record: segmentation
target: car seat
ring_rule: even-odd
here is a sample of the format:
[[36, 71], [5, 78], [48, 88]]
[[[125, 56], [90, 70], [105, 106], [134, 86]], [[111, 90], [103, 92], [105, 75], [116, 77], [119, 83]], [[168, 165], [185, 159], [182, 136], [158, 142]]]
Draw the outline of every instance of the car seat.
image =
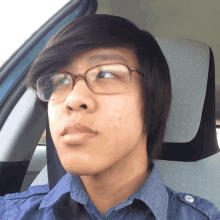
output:
[[[156, 38], [167, 60], [170, 70], [172, 90], [172, 100], [170, 112], [166, 127], [162, 155], [160, 160], [154, 160], [160, 172], [165, 185], [177, 191], [190, 193], [210, 201], [216, 205], [220, 210], [220, 154], [216, 136], [215, 107], [215, 77], [214, 58], [211, 48], [207, 45], [196, 40], [161, 37]], [[49, 184], [50, 191], [66, 173], [62, 166], [51, 137], [48, 121], [48, 117], [46, 115], [46, 136], [47, 158], [47, 164], [32, 183], [31, 186], [38, 185]]]

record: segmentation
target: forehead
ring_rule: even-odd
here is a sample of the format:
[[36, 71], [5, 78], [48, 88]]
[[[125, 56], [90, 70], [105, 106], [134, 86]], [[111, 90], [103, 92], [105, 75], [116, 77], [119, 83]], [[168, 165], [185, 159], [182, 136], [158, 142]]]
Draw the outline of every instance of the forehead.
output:
[[136, 57], [132, 49], [120, 47], [114, 47], [110, 48], [106, 47], [101, 47], [103, 48], [98, 48], [90, 50], [85, 52], [81, 52], [77, 54], [73, 57], [69, 66], [70, 68], [74, 63], [74, 66], [82, 65], [83, 64], [89, 67], [96, 65], [98, 65], [104, 63], [120, 63], [130, 65], [136, 67], [138, 67], [138, 62]]

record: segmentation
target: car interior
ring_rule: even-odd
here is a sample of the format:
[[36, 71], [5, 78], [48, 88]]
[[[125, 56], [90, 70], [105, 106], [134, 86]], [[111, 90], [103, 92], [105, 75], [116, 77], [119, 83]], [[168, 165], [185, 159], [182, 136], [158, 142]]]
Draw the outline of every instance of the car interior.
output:
[[[51, 136], [46, 112], [36, 94], [31, 88], [25, 89], [25, 77], [33, 61], [49, 40], [61, 27], [76, 17], [97, 13], [102, 14], [109, 14], [121, 16], [131, 20], [131, 22], [140, 11], [140, 23], [137, 18], [135, 23], [142, 27], [148, 27], [146, 16], [149, 10], [145, 9], [142, 1], [118, 1], [114, 4], [103, 0], [74, 0], [69, 2], [61, 9], [25, 42], [0, 69], [0, 89], [3, 99], [1, 100], [0, 123], [1, 128], [0, 135], [1, 142], [0, 155], [0, 167], [1, 171], [0, 190], [1, 196], [10, 193], [22, 192], [31, 186], [49, 184], [50, 191], [67, 172], [62, 166], [57, 153]], [[195, 195], [208, 200], [216, 205], [220, 210], [220, 150], [218, 144], [216, 130], [216, 81], [214, 53], [210, 45], [199, 40], [177, 36], [155, 36], [153, 33], [169, 64], [172, 89], [172, 99], [171, 108], [167, 123], [161, 159], [155, 161], [165, 185], [175, 190]], [[46, 146], [44, 150], [45, 154], [35, 155], [41, 162], [39, 171], [28, 172], [33, 155], [45, 129], [46, 129]], [[131, 13], [131, 8], [134, 8], [134, 13]]]

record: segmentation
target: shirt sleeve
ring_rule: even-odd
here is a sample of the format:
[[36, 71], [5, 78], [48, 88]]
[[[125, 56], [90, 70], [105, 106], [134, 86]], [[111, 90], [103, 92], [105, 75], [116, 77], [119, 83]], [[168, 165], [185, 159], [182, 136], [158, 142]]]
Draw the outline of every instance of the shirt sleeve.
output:
[[44, 185], [42, 185], [29, 187], [26, 191], [20, 193], [16, 193], [8, 194], [4, 196], [0, 196], [0, 219], [2, 220], [6, 220], [10, 219], [13, 220], [28, 219], [27, 216], [30, 216], [39, 205], [43, 198], [49, 191], [48, 184]]
[[207, 200], [191, 194], [187, 193], [177, 192], [179, 193], [173, 193], [176, 192], [170, 189], [169, 190], [169, 202], [168, 215], [168, 219], [177, 220], [193, 219], [197, 220], [220, 220], [220, 212], [216, 206], [211, 202]]
[[[201, 213], [202, 216], [205, 216], [204, 219], [213, 220], [220, 220], [220, 212], [216, 206], [211, 202], [207, 200], [191, 194], [185, 193], [179, 193], [178, 196], [182, 203], [193, 210], [195, 210], [195, 212], [196, 214], [197, 212], [199, 217], [200, 213]], [[198, 219], [200, 218], [196, 218], [194, 219]]]

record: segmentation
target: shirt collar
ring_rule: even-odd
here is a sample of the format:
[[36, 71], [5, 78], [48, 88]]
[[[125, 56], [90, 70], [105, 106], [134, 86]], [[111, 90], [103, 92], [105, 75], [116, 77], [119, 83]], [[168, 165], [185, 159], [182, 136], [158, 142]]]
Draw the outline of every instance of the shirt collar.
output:
[[135, 199], [141, 200], [143, 202], [150, 208], [156, 219], [157, 220], [162, 220], [167, 219], [168, 205], [169, 199], [167, 189], [163, 182], [159, 171], [156, 165], [154, 159], [153, 164], [153, 168], [147, 179], [127, 200], [119, 204], [115, 207], [115, 210], [118, 210], [130, 204]]
[[[159, 171], [154, 160], [153, 163], [153, 168], [147, 179], [128, 199], [129, 200], [138, 199], [144, 202], [151, 210], [155, 216], [157, 220], [166, 219], [168, 207], [168, 193], [166, 187], [163, 182]], [[69, 173], [63, 176], [54, 188], [45, 196], [40, 205], [39, 209], [43, 208], [47, 208], [54, 205], [61, 197], [64, 193], [71, 192], [71, 198], [77, 202], [85, 205], [89, 199], [82, 183], [79, 176], [73, 175]], [[116, 205], [116, 210], [123, 207], [119, 206], [121, 205]]]
[[80, 203], [85, 204], [87, 203], [88, 197], [84, 187], [79, 177], [80, 176], [69, 174], [71, 173], [66, 173], [58, 182], [56, 186], [44, 197], [39, 207], [39, 209], [43, 208], [47, 208], [54, 205], [65, 193], [71, 192], [71, 195], [72, 199]]
[[43, 199], [39, 207], [39, 209], [43, 208], [47, 208], [54, 205], [60, 198], [62, 195], [70, 191], [72, 180], [72, 175], [68, 173], [67, 173], [59, 180], [57, 184]]
[[167, 219], [168, 204], [169, 200], [167, 189], [163, 182], [159, 171], [156, 165], [154, 159], [153, 164], [153, 168], [146, 181], [139, 188], [135, 193], [131, 195], [134, 199], [139, 199], [145, 203], [151, 210], [155, 216], [156, 220], [160, 220]]

